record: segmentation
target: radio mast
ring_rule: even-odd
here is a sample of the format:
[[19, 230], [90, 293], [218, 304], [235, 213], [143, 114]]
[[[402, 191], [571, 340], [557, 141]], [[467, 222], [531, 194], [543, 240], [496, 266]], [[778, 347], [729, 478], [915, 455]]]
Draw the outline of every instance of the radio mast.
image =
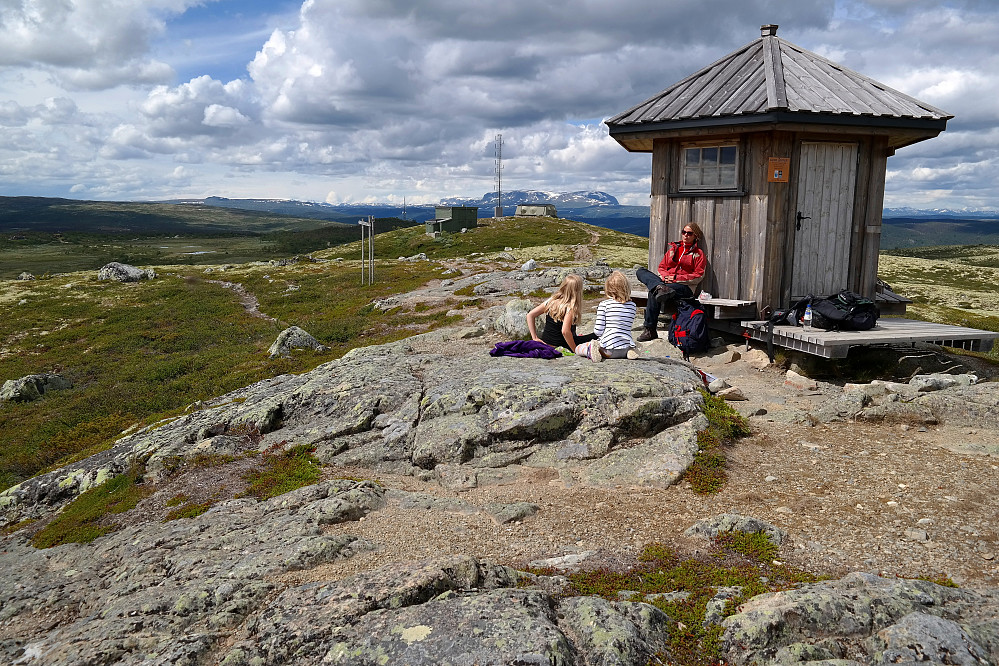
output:
[[502, 171], [502, 134], [495, 134], [495, 171], [497, 198], [497, 204], [493, 215], [498, 218], [503, 216], [501, 177]]

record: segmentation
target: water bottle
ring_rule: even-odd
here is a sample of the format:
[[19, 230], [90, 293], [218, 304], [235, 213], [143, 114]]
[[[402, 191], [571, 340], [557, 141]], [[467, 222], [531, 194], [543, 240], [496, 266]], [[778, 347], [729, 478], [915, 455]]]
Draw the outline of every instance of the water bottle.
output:
[[812, 332], [812, 310], [810, 305], [807, 305], [803, 317], [803, 328], [805, 332]]

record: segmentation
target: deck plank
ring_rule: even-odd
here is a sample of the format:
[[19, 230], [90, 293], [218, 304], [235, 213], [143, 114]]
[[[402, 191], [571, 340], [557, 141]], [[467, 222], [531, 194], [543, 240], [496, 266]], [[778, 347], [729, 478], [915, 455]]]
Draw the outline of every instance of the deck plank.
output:
[[[775, 326], [773, 332], [773, 343], [777, 346], [801, 351], [828, 358], [841, 358], [846, 356], [850, 347], [888, 344], [927, 343], [985, 352], [991, 349], [994, 340], [999, 339], [999, 332], [988, 331], [902, 318], [882, 318], [874, 329], [863, 331], [834, 331], [814, 330], [806, 333], [800, 326]], [[766, 342], [768, 337], [766, 321], [741, 321], [742, 325], [754, 340]]]

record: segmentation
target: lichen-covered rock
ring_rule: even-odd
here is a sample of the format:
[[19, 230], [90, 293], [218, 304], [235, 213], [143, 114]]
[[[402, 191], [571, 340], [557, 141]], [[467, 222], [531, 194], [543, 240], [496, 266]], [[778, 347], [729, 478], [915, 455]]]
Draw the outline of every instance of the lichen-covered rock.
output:
[[494, 321], [494, 329], [511, 340], [522, 339], [530, 339], [530, 332], [528, 328], [526, 319], [528, 312], [535, 306], [531, 301], [524, 299], [515, 299], [507, 302], [503, 314]]
[[871, 654], [871, 664], [879, 666], [883, 665], [914, 662], [923, 662], [952, 664], [956, 666], [979, 666], [990, 662], [987, 650], [977, 644], [957, 622], [925, 613], [910, 613], [893, 625], [881, 630], [869, 639], [868, 644]]
[[579, 663], [630, 666], [644, 666], [655, 654], [665, 650], [671, 622], [660, 610], [642, 603], [613, 603], [597, 598], [571, 598], [560, 601], [541, 589], [514, 589], [522, 576], [515, 571], [465, 557], [456, 557], [449, 560], [387, 567], [335, 583], [306, 585], [288, 589], [247, 622], [246, 638], [236, 643], [220, 663], [303, 664], [349, 664], [353, 666], [384, 664], [439, 665], [444, 664], [541, 664], [571, 666]]
[[269, 358], [275, 358], [288, 355], [294, 349], [310, 349], [321, 352], [329, 349], [320, 343], [311, 335], [297, 326], [292, 326], [282, 331], [268, 350]]
[[420, 344], [437, 349], [445, 333], [440, 332], [391, 344], [355, 349], [339, 359], [303, 374], [274, 377], [202, 404], [202, 408], [123, 437], [110, 449], [0, 492], [0, 517], [7, 522], [43, 517], [67, 499], [128, 469], [134, 461], [145, 460], [148, 475], [155, 481], [177, 458], [307, 445], [322, 462], [367, 467], [386, 472], [422, 475], [442, 464], [484, 469], [519, 463], [570, 470], [583, 482], [598, 486], [623, 483], [659, 486], [675, 483], [696, 452], [696, 430], [705, 427], [700, 377], [685, 363], [613, 361], [597, 365], [578, 357], [544, 360], [489, 356], [486, 349], [474, 357], [417, 350]]
[[[796, 644], [828, 645], [830, 640], [845, 648], [837, 657], [872, 663], [871, 656], [918, 642], [931, 649], [944, 644], [962, 644], [971, 652], [973, 642], [995, 664], [999, 654], [999, 590], [971, 591], [940, 586], [926, 581], [882, 578], [871, 574], [853, 573], [839, 580], [806, 585], [798, 589], [761, 595], [742, 604], [738, 612], [724, 620], [723, 652], [727, 662], [734, 664], [771, 663], [777, 652]], [[882, 633], [912, 613], [929, 615], [959, 623], [967, 638], [956, 639], [952, 625], [910, 619], [888, 632]], [[903, 656], [896, 663], [914, 661]], [[920, 627], [920, 638], [911, 638]]]
[[587, 664], [623, 665], [656, 663], [655, 655], [666, 651], [672, 622], [666, 614], [653, 606], [643, 603], [621, 602], [610, 602], [598, 597], [578, 597], [566, 599], [559, 605], [560, 625], [584, 658]]
[[156, 272], [152, 269], [141, 269], [127, 264], [116, 262], [111, 262], [102, 267], [98, 272], [98, 280], [108, 280], [120, 282], [136, 282], [145, 279], [156, 279]]
[[786, 532], [767, 522], [749, 516], [727, 513], [713, 517], [700, 520], [685, 531], [685, 535], [706, 538], [713, 538], [723, 533], [731, 532], [764, 533], [773, 544], [780, 546], [787, 537]]
[[5, 381], [0, 389], [0, 401], [25, 402], [32, 401], [39, 398], [47, 392], [55, 390], [63, 390], [72, 388], [72, 382], [57, 374], [49, 373], [29, 375], [15, 380]]
[[978, 379], [975, 375], [967, 373], [956, 375], [938, 373], [927, 375], [915, 375], [909, 380], [909, 385], [919, 392], [927, 392], [936, 391], [957, 386], [969, 386], [977, 383]]
[[[8, 635], [17, 636], [16, 644], [4, 645], [25, 664], [80, 665], [99, 663], [137, 663], [149, 655], [185, 657], [180, 660], [154, 663], [203, 663], [222, 639], [265, 602], [275, 590], [274, 577], [291, 570], [309, 568], [371, 548], [370, 544], [347, 535], [325, 535], [319, 527], [335, 514], [344, 519], [365, 513], [379, 504], [382, 490], [372, 483], [336, 480], [304, 488], [264, 502], [246, 499], [228, 501], [195, 518], [135, 525], [88, 544], [71, 544], [45, 550], [34, 549], [20, 536], [8, 537], [0, 557], [0, 623]], [[38, 623], [37, 617], [59, 618], [56, 622]]]
[[850, 384], [841, 395], [822, 403], [807, 416], [811, 421], [820, 423], [851, 420], [875, 422], [923, 423], [988, 428], [999, 428], [999, 383], [993, 382], [978, 383], [974, 375], [920, 375], [908, 383], [876, 381], [869, 384]]

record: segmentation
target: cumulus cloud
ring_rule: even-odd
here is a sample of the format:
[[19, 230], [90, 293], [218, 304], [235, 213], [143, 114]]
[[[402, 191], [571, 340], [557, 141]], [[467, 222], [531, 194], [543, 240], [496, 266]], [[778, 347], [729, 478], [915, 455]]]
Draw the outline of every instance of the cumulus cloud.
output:
[[[0, 92], [17, 83], [12, 71], [45, 72], [55, 89], [33, 99], [0, 95], [0, 125], [8, 129], [0, 158], [8, 173], [52, 164], [40, 145], [82, 158], [80, 179], [60, 176], [89, 193], [161, 191], [164, 182], [180, 188], [186, 182], [252, 190], [254, 181], [268, 188], [317, 188], [340, 201], [478, 194], [493, 188], [493, 136], [503, 132], [506, 186], [545, 189], [602, 189], [629, 203], [648, 203], [650, 157], [628, 153], [609, 137], [601, 121], [641, 101], [758, 36], [761, 23], [780, 23], [780, 36], [956, 115], [939, 139], [905, 148], [889, 160], [889, 199], [931, 191], [936, 199], [996, 190], [999, 113], [992, 101], [999, 93], [999, 5], [978, 0], [811, 0], [777, 5], [770, 0], [622, 0], [618, 3], [456, 0], [304, 0], [297, 14], [269, 24], [242, 78], [225, 82], [206, 73], [181, 83], [171, 81], [176, 64], [153, 47], [156, 40], [170, 39], [165, 18], [181, 13], [198, 0], [25, 0], [0, 7], [0, 67]], [[125, 82], [133, 93], [112, 108], [79, 90], [109, 89]], [[80, 139], [64, 127], [75, 123], [87, 129]], [[287, 195], [270, 189], [259, 196]], [[115, 184], [100, 185], [101, 173]]]
[[70, 88], [101, 89], [124, 83], [144, 83], [167, 80], [173, 73], [167, 64], [148, 59], [151, 39], [163, 32], [163, 16], [182, 12], [199, 0], [117, 0], [111, 3], [100, 0], [21, 0], [17, 2], [4, 2], [0, 9], [0, 66], [38, 66], [46, 68]]

